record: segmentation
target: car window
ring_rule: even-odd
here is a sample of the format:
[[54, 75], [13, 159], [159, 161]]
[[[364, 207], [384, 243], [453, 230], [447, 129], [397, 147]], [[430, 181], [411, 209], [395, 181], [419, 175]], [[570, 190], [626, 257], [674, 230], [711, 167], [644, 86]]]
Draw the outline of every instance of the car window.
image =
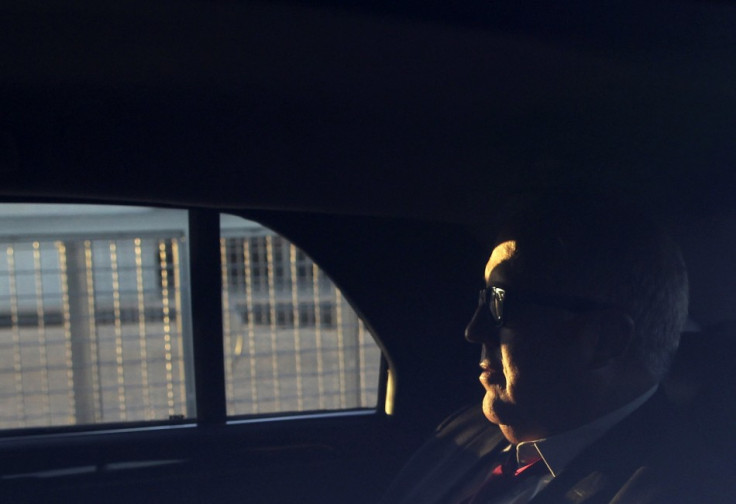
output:
[[276, 233], [256, 223], [230, 215], [221, 215], [221, 238], [223, 301], [223, 316], [227, 393], [227, 410], [229, 415], [364, 408], [375, 408], [377, 404], [381, 353], [373, 338], [339, 289], [305, 253]]
[[184, 358], [190, 339], [185, 307], [187, 287], [183, 279], [186, 254], [187, 215], [185, 211], [113, 206], [7, 204], [0, 206], [0, 343], [4, 349], [0, 354], [0, 428], [39, 427], [158, 420], [194, 415], [193, 397], [187, 393], [187, 377], [191, 374], [189, 362]]
[[[190, 261], [187, 210], [103, 205], [2, 204], [0, 212], [0, 429], [68, 426], [195, 419], [197, 408], [195, 393], [189, 275]], [[227, 409], [230, 416], [273, 413], [377, 407], [381, 355], [374, 340], [336, 286], [303, 252], [280, 236], [257, 223], [223, 215], [221, 245], [223, 315]]]

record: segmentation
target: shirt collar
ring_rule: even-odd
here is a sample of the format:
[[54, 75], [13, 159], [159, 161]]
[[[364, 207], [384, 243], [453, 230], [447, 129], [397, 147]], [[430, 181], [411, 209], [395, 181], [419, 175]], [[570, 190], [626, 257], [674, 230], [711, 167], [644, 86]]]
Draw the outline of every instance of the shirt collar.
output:
[[517, 462], [520, 467], [540, 459], [544, 462], [552, 476], [556, 477], [570, 462], [586, 448], [592, 444], [623, 419], [632, 413], [649, 399], [657, 389], [656, 385], [648, 391], [624, 406], [576, 429], [543, 439], [518, 443], [516, 447]]

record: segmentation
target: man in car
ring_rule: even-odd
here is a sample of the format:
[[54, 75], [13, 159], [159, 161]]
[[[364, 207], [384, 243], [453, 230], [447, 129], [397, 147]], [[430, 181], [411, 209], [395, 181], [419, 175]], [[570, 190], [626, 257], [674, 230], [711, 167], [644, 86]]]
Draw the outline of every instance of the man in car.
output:
[[688, 281], [684, 263], [675, 243], [642, 215], [607, 198], [554, 194], [535, 199], [505, 221], [485, 268], [485, 286], [480, 292], [478, 306], [466, 330], [466, 339], [481, 346], [480, 378], [485, 394], [482, 402], [451, 417], [439, 427], [434, 437], [409, 461], [383, 502], [426, 503], [507, 503], [710, 502], [728, 499], [718, 487], [723, 478], [702, 463], [707, 458], [694, 435], [678, 419], [659, 385], [678, 346], [680, 333], [687, 316]]

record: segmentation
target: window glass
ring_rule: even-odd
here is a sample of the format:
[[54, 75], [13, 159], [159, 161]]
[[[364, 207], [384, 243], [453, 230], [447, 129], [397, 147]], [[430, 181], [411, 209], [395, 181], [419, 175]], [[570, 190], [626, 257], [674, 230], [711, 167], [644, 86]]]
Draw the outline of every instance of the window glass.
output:
[[307, 255], [281, 236], [256, 223], [232, 215], [221, 215], [221, 242], [223, 298], [223, 316], [228, 416], [241, 415], [363, 408], [375, 408], [377, 404], [381, 358], [380, 350], [363, 323], [334, 284]]
[[80, 205], [0, 204], [0, 428], [46, 427], [115, 422], [161, 420], [194, 416], [194, 400], [191, 381], [186, 239], [188, 214], [184, 211], [131, 207]]

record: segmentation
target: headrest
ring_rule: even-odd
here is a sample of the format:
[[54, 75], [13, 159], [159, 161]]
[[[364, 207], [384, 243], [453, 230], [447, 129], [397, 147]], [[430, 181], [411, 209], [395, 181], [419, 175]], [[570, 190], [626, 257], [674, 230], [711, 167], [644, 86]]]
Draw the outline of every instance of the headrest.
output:
[[736, 442], [734, 418], [736, 418], [736, 332], [736, 320], [727, 320], [699, 331], [687, 331], [682, 334], [680, 344], [668, 376], [662, 384], [670, 400], [680, 408], [682, 412], [693, 419], [705, 437], [717, 442]]

